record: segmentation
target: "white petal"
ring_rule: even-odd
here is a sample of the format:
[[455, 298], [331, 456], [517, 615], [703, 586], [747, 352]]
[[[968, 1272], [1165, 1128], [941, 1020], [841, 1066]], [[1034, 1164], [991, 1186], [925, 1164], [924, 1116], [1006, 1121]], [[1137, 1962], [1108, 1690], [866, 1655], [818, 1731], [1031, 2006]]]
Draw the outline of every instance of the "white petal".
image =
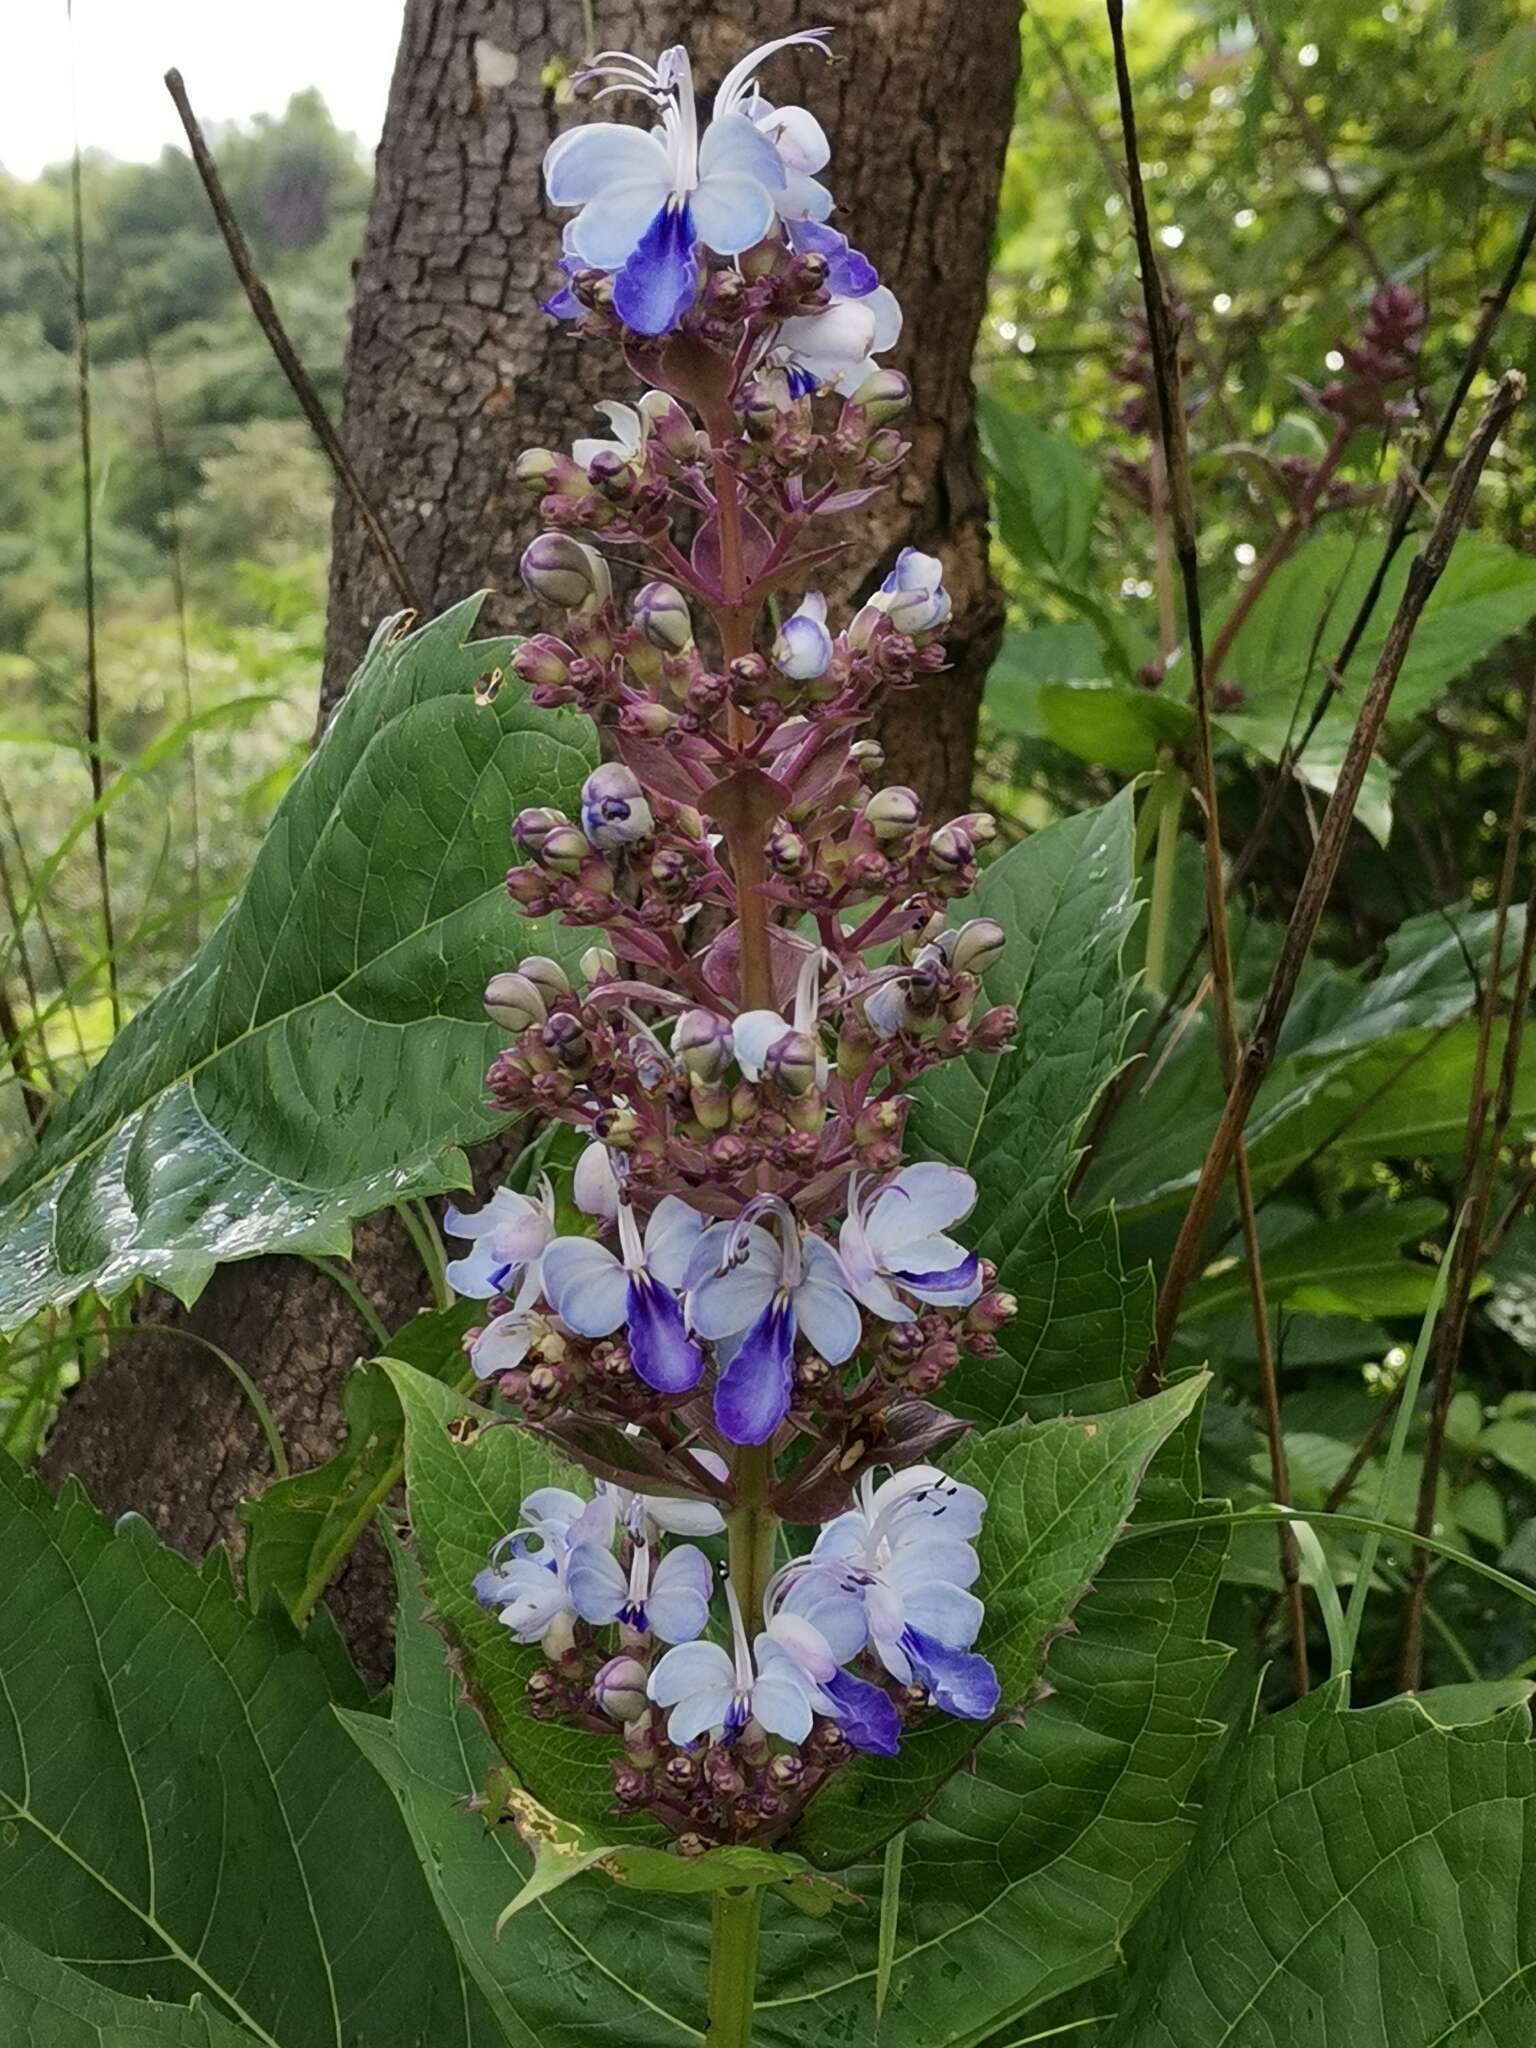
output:
[[728, 1696], [734, 1685], [734, 1666], [731, 1658], [722, 1647], [714, 1643], [698, 1642], [668, 1650], [653, 1668], [647, 1689], [650, 1698], [658, 1705], [670, 1706], [692, 1694], [722, 1687]]
[[739, 254], [765, 238], [773, 224], [776, 212], [767, 186], [756, 177], [718, 171], [703, 180], [688, 199], [697, 236], [707, 247], [722, 255]]
[[484, 1378], [515, 1369], [527, 1354], [531, 1341], [531, 1333], [526, 1317], [513, 1310], [495, 1318], [485, 1327], [470, 1353], [470, 1363], [477, 1377]]
[[748, 1080], [758, 1080], [764, 1061], [770, 1048], [791, 1031], [792, 1026], [780, 1012], [767, 1009], [758, 1009], [744, 1012], [736, 1018], [732, 1027], [733, 1047], [737, 1063]]
[[545, 154], [543, 167], [546, 191], [552, 204], [559, 206], [582, 205], [616, 183], [650, 182], [659, 184], [664, 194], [670, 187], [670, 169], [666, 150], [658, 136], [632, 125], [603, 122], [578, 127], [557, 138]]
[[760, 116], [757, 124], [774, 144], [788, 170], [813, 175], [827, 166], [831, 153], [830, 143], [821, 124], [810, 110], [797, 105], [787, 105], [776, 109], [765, 118]]
[[749, 1263], [722, 1275], [713, 1275], [695, 1286], [688, 1297], [688, 1320], [695, 1333], [711, 1341], [737, 1336], [745, 1332], [765, 1309], [777, 1288], [777, 1274]]
[[575, 440], [572, 445], [572, 457], [578, 466], [586, 470], [598, 456], [615, 451], [616, 444], [610, 440], [598, 438], [585, 438]]
[[624, 1318], [627, 1304], [627, 1276], [613, 1253], [592, 1239], [558, 1237], [545, 1252], [542, 1265], [544, 1290], [560, 1319], [581, 1336], [598, 1337], [610, 1335]]
[[704, 1228], [703, 1220], [697, 1211], [679, 1197], [668, 1194], [659, 1202], [647, 1224], [643, 1237], [647, 1268], [664, 1286], [676, 1290], [682, 1287], [690, 1256]]
[[802, 1333], [817, 1352], [831, 1365], [840, 1365], [853, 1355], [859, 1344], [862, 1332], [862, 1323], [857, 1307], [843, 1287], [818, 1279], [808, 1279], [796, 1290], [793, 1298], [797, 1321]]
[[968, 1649], [975, 1640], [984, 1617], [982, 1602], [967, 1591], [947, 1582], [935, 1581], [911, 1591], [904, 1596], [903, 1605], [907, 1621], [924, 1633], [932, 1636], [949, 1648]]
[[892, 1256], [907, 1245], [943, 1231], [970, 1213], [976, 1201], [976, 1185], [972, 1177], [958, 1168], [937, 1162], [922, 1162], [905, 1167], [871, 1205], [865, 1221], [866, 1237], [879, 1263], [889, 1266]]
[[581, 1618], [597, 1626], [611, 1622], [626, 1598], [628, 1589], [625, 1574], [611, 1553], [593, 1544], [584, 1544], [572, 1553], [567, 1580], [572, 1604]]
[[589, 1215], [611, 1221], [616, 1217], [618, 1209], [618, 1183], [608, 1149], [600, 1141], [594, 1141], [584, 1149], [577, 1162], [573, 1173], [572, 1194], [577, 1206]]
[[712, 121], [704, 133], [699, 150], [700, 185], [708, 185], [725, 176], [748, 179], [771, 190], [784, 186], [787, 167], [774, 143], [743, 114], [731, 113]]
[[824, 1681], [833, 1676], [839, 1665], [825, 1636], [811, 1620], [797, 1613], [781, 1611], [757, 1639], [758, 1662], [762, 1667], [764, 1643], [778, 1644], [785, 1651], [800, 1671], [818, 1681]]
[[930, 1521], [919, 1536], [914, 1529], [911, 1544], [898, 1547], [889, 1564], [883, 1568], [882, 1578], [903, 1593], [904, 1598], [929, 1585], [942, 1583], [959, 1589], [966, 1589], [975, 1582], [980, 1570], [977, 1554], [970, 1543], [957, 1536], [941, 1535]]
[[773, 197], [778, 210], [785, 220], [808, 219], [820, 224], [828, 221], [834, 208], [834, 199], [830, 191], [816, 179], [789, 169], [783, 189], [774, 191]]
[[643, 438], [643, 428], [640, 414], [632, 406], [620, 401], [604, 400], [597, 403], [595, 410], [607, 418], [613, 431], [615, 442], [627, 456], [639, 453]]
[[751, 1701], [753, 1715], [767, 1732], [796, 1743], [803, 1741], [810, 1733], [813, 1721], [812, 1707], [804, 1689], [794, 1678], [777, 1672], [758, 1678], [752, 1688]]
[[893, 347], [899, 339], [903, 324], [903, 312], [895, 294], [888, 287], [880, 286], [864, 297], [863, 302], [875, 317], [875, 334], [871, 346], [872, 353], [882, 353]]
[[734, 1696], [734, 1678], [730, 1684], [697, 1692], [683, 1699], [673, 1708], [667, 1723], [668, 1734], [673, 1743], [681, 1747], [687, 1746], [711, 1730], [723, 1727], [730, 1712]]
[[622, 267], [670, 196], [670, 187], [664, 179], [634, 181], [610, 185], [586, 205], [573, 224], [571, 242], [583, 262], [611, 272]]

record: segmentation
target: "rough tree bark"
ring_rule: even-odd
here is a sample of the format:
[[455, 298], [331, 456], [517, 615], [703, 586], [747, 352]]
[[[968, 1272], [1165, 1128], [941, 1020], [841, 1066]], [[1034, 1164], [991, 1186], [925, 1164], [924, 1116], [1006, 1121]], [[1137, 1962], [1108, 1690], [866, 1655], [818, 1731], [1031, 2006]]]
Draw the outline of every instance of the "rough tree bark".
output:
[[[364, 250], [357, 272], [343, 427], [349, 452], [426, 602], [437, 608], [485, 585], [496, 591], [485, 618], [494, 628], [526, 625], [514, 573], [533, 515], [510, 477], [515, 454], [531, 443], [567, 444], [597, 397], [619, 394], [624, 376], [537, 311], [557, 253], [558, 225], [541, 210], [537, 168], [548, 141], [567, 121], [548, 80], [586, 55], [580, 0], [408, 0]], [[864, 589], [898, 545], [940, 553], [955, 603], [951, 674], [898, 702], [884, 729], [892, 780], [913, 783], [938, 812], [967, 806], [980, 685], [1000, 635], [1001, 601], [990, 579], [969, 367], [983, 306], [990, 239], [1018, 67], [1018, 0], [829, 0], [808, 17], [796, 0], [718, 0], [707, 13], [689, 0], [596, 0], [597, 45], [649, 51], [686, 36], [706, 90], [746, 48], [814, 21], [834, 24], [839, 61], [777, 59], [769, 94], [814, 104], [834, 141], [832, 182], [851, 227], [906, 307], [907, 330], [892, 360], [913, 378], [912, 455], [899, 488], [877, 504], [842, 579], [844, 595]], [[51, 1482], [75, 1471], [106, 1512], [140, 1511], [166, 1540], [198, 1555], [218, 1539], [240, 1546], [237, 1504], [270, 1476], [266, 1450], [248, 1409], [222, 1367], [186, 1340], [147, 1332], [128, 1339], [65, 1407], [43, 1462]], [[297, 1469], [325, 1458], [339, 1434], [338, 1385], [349, 1364], [372, 1348], [366, 1330], [335, 1287], [299, 1260], [264, 1258], [221, 1269], [191, 1313], [158, 1302], [153, 1314], [210, 1336], [239, 1358], [262, 1387]], [[379, 616], [399, 606], [345, 500], [337, 500], [322, 719], [337, 700]], [[332, 1606], [370, 1678], [388, 1673], [390, 1602], [382, 1553], [364, 1546], [333, 1591]], [[393, 1327], [426, 1300], [419, 1265], [391, 1216], [359, 1226], [354, 1277]]]

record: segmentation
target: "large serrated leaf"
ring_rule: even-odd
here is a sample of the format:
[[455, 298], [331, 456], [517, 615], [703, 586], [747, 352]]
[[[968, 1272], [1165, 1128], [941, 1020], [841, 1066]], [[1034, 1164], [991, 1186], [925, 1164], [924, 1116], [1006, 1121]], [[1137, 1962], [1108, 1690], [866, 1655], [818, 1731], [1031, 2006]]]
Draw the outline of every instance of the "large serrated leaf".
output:
[[1536, 1851], [1536, 1753], [1524, 1707], [1462, 1725], [1406, 1697], [1362, 1712], [1341, 1712], [1329, 1687], [1299, 1706], [1260, 1723], [1230, 1756], [1183, 1870], [1132, 1957], [1128, 2002], [1110, 2038], [1114, 2048], [1432, 2048], [1527, 2048], [1536, 2025], [1536, 1895], [1527, 1879]]
[[[432, 1912], [431, 1900], [391, 1799], [339, 1725], [334, 1708], [367, 1704], [338, 1647], [319, 1654], [275, 1610], [256, 1615], [237, 1599], [220, 1558], [200, 1570], [156, 1542], [142, 1522], [110, 1529], [74, 1486], [55, 1504], [37, 1483], [0, 1455], [0, 1698], [0, 1923], [109, 1992], [185, 2006], [195, 1995], [263, 2048], [491, 2048], [499, 2036]], [[227, 2034], [210, 2033], [209, 2048], [225, 2048]]]
[[533, 940], [504, 897], [509, 815], [525, 802], [571, 805], [594, 756], [590, 727], [575, 714], [539, 712], [510, 684], [487, 706], [475, 701], [475, 679], [507, 658], [509, 642], [465, 643], [480, 602], [473, 599], [400, 641], [371, 649], [330, 730], [283, 800], [242, 894], [184, 974], [126, 1028], [1, 1190], [0, 1326], [91, 1289], [111, 1295], [142, 1274], [191, 1299], [218, 1262], [276, 1249], [349, 1250], [349, 1220], [409, 1193], [466, 1185], [462, 1146], [496, 1127], [484, 1100], [483, 1071], [502, 1039], [479, 1002], [487, 976]]
[[227, 2021], [205, 2001], [196, 1999], [184, 2006], [130, 1998], [107, 1990], [46, 1955], [4, 1928], [0, 1928], [0, 2039], [29, 2048], [253, 2048], [257, 2037]]
[[[999, 1673], [1004, 1711], [1026, 1705], [1041, 1681], [1050, 1644], [1068, 1623], [1130, 1513], [1148, 1464], [1161, 1445], [1192, 1411], [1207, 1381], [1200, 1374], [1146, 1401], [1096, 1417], [1021, 1422], [968, 1441], [947, 1461], [952, 1476], [981, 1488], [990, 1503], [978, 1546], [987, 1615], [976, 1646]], [[911, 1820], [973, 1752], [982, 1731], [974, 1724], [931, 1715], [905, 1736], [899, 1758], [860, 1757], [835, 1777], [809, 1809], [794, 1845], [823, 1867], [839, 1868], [864, 1856]]]

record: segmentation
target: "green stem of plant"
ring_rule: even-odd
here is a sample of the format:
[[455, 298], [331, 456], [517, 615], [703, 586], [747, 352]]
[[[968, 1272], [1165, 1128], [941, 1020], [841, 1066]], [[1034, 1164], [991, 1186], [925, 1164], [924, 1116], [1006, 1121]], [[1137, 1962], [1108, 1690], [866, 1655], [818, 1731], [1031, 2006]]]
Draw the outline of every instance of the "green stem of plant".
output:
[[721, 1889], [713, 1893], [711, 1958], [709, 1978], [707, 2048], [750, 2048], [763, 1891], [760, 1887], [745, 1891]]
[[1156, 840], [1152, 866], [1144, 975], [1149, 988], [1161, 994], [1167, 990], [1168, 954], [1180, 821], [1189, 778], [1179, 769], [1167, 769], [1156, 777], [1146, 799], [1147, 807], [1156, 811]]
[[727, 1517], [729, 1570], [749, 1634], [761, 1627], [763, 1595], [775, 1565], [779, 1521], [766, 1503], [773, 1474], [772, 1454], [768, 1446], [739, 1448], [734, 1469], [737, 1504]]
[[415, 1248], [431, 1285], [435, 1306], [440, 1310], [452, 1307], [454, 1297], [446, 1281], [444, 1249], [430, 1211], [423, 1202], [409, 1200], [396, 1204], [396, 1212]]

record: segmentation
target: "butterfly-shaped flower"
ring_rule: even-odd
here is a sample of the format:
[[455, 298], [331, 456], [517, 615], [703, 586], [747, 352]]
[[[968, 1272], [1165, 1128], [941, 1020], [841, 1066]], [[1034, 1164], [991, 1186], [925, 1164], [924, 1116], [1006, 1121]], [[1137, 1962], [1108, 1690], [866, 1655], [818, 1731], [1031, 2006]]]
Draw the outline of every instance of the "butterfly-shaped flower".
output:
[[[785, 1201], [767, 1194], [751, 1201], [734, 1224], [717, 1224], [704, 1231], [695, 1246], [686, 1277], [689, 1320], [696, 1333], [725, 1348], [729, 1356], [715, 1388], [714, 1415], [720, 1430], [736, 1444], [768, 1443], [787, 1414], [792, 1393], [795, 1343], [801, 1333], [830, 1365], [843, 1365], [857, 1347], [863, 1326], [835, 1252], [815, 1234], [803, 1230]], [[754, 1220], [761, 1215], [773, 1216], [777, 1237]]]
[[531, 1340], [529, 1312], [541, 1292], [541, 1257], [554, 1235], [554, 1192], [545, 1178], [537, 1200], [504, 1187], [497, 1189], [482, 1209], [468, 1216], [451, 1206], [444, 1211], [443, 1228], [449, 1236], [469, 1239], [472, 1251], [445, 1266], [445, 1279], [458, 1295], [475, 1299], [513, 1296], [513, 1306], [492, 1319], [476, 1337], [470, 1353], [473, 1370], [482, 1378], [515, 1368], [525, 1356]]
[[686, 1747], [708, 1733], [726, 1744], [733, 1743], [752, 1720], [771, 1735], [799, 1744], [810, 1734], [814, 1711], [808, 1692], [788, 1660], [755, 1664], [734, 1588], [727, 1582], [726, 1595], [731, 1617], [733, 1644], [731, 1652], [712, 1642], [691, 1642], [668, 1650], [653, 1668], [647, 1690], [653, 1703], [668, 1710], [667, 1731], [673, 1743]]
[[980, 1259], [944, 1233], [948, 1226], [968, 1216], [976, 1201], [976, 1183], [963, 1170], [934, 1161], [907, 1166], [870, 1198], [863, 1193], [858, 1175], [851, 1180], [848, 1209], [839, 1237], [839, 1255], [849, 1289], [873, 1313], [890, 1322], [911, 1321], [916, 1313], [901, 1294], [935, 1305], [968, 1307], [981, 1293]]
[[570, 1595], [577, 1612], [589, 1623], [600, 1626], [616, 1622], [639, 1635], [653, 1634], [668, 1644], [688, 1643], [700, 1635], [707, 1623], [713, 1576], [709, 1561], [694, 1545], [676, 1545], [654, 1566], [649, 1544], [634, 1544], [628, 1576], [607, 1546], [589, 1541], [572, 1552], [568, 1572]]
[[767, 236], [777, 216], [774, 194], [786, 187], [786, 168], [776, 145], [740, 109], [756, 67], [779, 48], [824, 41], [825, 30], [779, 38], [751, 53], [722, 82], [709, 126], [699, 137], [691, 61], [682, 45], [665, 50], [654, 66], [627, 52], [600, 53], [583, 75], [608, 80], [599, 95], [634, 91], [650, 102], [660, 119], [654, 132], [608, 122], [587, 124], [555, 139], [544, 159], [545, 190], [555, 206], [580, 208], [568, 236], [573, 252], [588, 265], [614, 273], [613, 303], [620, 320], [640, 334], [662, 335], [677, 325], [697, 294], [699, 245], [723, 256], [738, 255]]
[[578, 1615], [569, 1580], [572, 1562], [577, 1553], [611, 1544], [615, 1524], [613, 1501], [600, 1496], [587, 1503], [562, 1489], [549, 1488], [528, 1496], [522, 1504], [523, 1521], [494, 1547], [487, 1567], [474, 1580], [475, 1595], [522, 1644], [540, 1641], [555, 1631], [558, 1639]]
[[618, 1205], [620, 1256], [590, 1237], [556, 1238], [542, 1255], [542, 1278], [545, 1295], [562, 1322], [579, 1335], [600, 1339], [625, 1325], [634, 1370], [647, 1385], [664, 1394], [684, 1392], [696, 1385], [703, 1372], [703, 1355], [686, 1331], [678, 1294], [703, 1225], [699, 1213], [671, 1194], [658, 1203], [642, 1236], [629, 1203]]
[[766, 1625], [756, 1642], [758, 1667], [764, 1671], [792, 1667], [816, 1711], [835, 1721], [853, 1747], [873, 1754], [895, 1755], [899, 1748], [900, 1718], [893, 1700], [883, 1688], [842, 1668], [865, 1648], [868, 1631], [859, 1596], [845, 1592], [830, 1574], [814, 1571], [783, 1575], [770, 1584], [765, 1602]]

